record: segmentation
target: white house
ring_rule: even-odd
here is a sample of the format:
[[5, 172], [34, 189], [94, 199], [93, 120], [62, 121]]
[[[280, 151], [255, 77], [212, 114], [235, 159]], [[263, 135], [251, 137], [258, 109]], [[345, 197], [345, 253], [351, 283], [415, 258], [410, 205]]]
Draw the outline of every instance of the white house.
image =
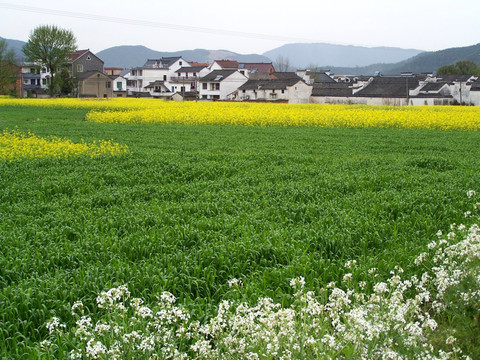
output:
[[473, 82], [470, 88], [470, 100], [471, 104], [476, 106], [480, 106], [480, 79], [478, 79], [474, 82]]
[[48, 80], [51, 76], [49, 69], [40, 65], [36, 63], [23, 63], [21, 67], [21, 96], [25, 97], [30, 94], [36, 97], [41, 96], [45, 94], [48, 88]]
[[[188, 67], [191, 65], [181, 57], [164, 57], [160, 59], [148, 59], [146, 63], [141, 67], [131, 69], [127, 79], [128, 95], [163, 97], [161, 96], [169, 96], [178, 91], [190, 91], [190, 84], [181, 84], [176, 81], [176, 71], [183, 67]], [[162, 82], [161, 87], [159, 82]]]
[[117, 74], [108, 75], [112, 81], [113, 87], [113, 97], [126, 97], [127, 93], [127, 78], [130, 74], [130, 70], [123, 70]]
[[460, 104], [471, 104], [471, 96], [470, 92], [471, 84], [476, 81], [478, 77], [471, 75], [442, 75], [437, 77], [437, 81], [444, 81], [448, 83], [450, 88], [450, 92], [453, 97], [454, 101]]
[[201, 100], [225, 100], [249, 79], [237, 70], [215, 70], [200, 79], [199, 95]]
[[198, 91], [198, 85], [200, 78], [205, 76], [211, 71], [205, 66], [190, 66], [186, 67], [182, 67], [175, 71], [175, 75], [171, 77], [169, 82], [172, 84], [177, 84], [177, 88], [179, 85], [179, 92], [189, 92]]
[[290, 103], [309, 103], [312, 92], [312, 86], [305, 83], [304, 81], [297, 77], [298, 78], [280, 79], [250, 80], [238, 88], [238, 91], [233, 94], [231, 98], [236, 100], [243, 101], [249, 100], [252, 101], [287, 101]]

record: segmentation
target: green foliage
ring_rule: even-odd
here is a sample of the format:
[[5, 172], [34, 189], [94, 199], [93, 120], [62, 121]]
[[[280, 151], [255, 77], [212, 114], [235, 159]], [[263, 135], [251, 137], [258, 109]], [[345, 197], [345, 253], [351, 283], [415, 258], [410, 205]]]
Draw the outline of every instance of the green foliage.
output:
[[8, 49], [8, 46], [6, 40], [0, 38], [0, 95], [4, 95], [11, 94], [15, 86], [16, 77], [18, 69], [16, 62], [15, 52], [11, 49]]
[[74, 35], [71, 31], [48, 25], [43, 25], [34, 29], [31, 33], [28, 42], [23, 46], [23, 51], [28, 61], [37, 62], [49, 68], [52, 76], [51, 83], [49, 87], [49, 91], [52, 96], [56, 93], [56, 84], [55, 75], [57, 68], [62, 66], [68, 62], [70, 58], [70, 54], [76, 50], [76, 40]]
[[59, 88], [60, 94], [64, 96], [68, 95], [72, 95], [74, 87], [73, 80], [67, 68], [66, 67], [62, 67], [62, 69], [59, 75], [58, 84], [59, 82]]
[[437, 70], [437, 75], [480, 75], [480, 67], [476, 63], [472, 61], [465, 60], [463, 61], [459, 61], [454, 65], [448, 65], [440, 67], [438, 71]]
[[267, 296], [284, 305], [291, 303], [290, 279], [303, 275], [309, 289], [317, 289], [332, 281], [341, 281], [345, 271], [343, 263], [355, 258], [360, 265], [355, 275], [358, 280], [367, 279], [367, 269], [377, 267], [380, 280], [396, 265], [402, 266], [408, 275], [414, 275], [413, 260], [439, 229], [447, 229], [451, 222], [461, 223], [466, 207], [465, 190], [478, 188], [478, 171], [480, 164], [479, 132], [472, 132], [383, 129], [350, 129], [210, 126], [98, 124], [84, 121], [85, 110], [57, 110], [21, 107], [3, 107], [0, 112], [1, 128], [28, 130], [39, 136], [55, 135], [76, 141], [110, 139], [129, 146], [131, 154], [118, 158], [25, 160], [0, 163], [0, 352], [3, 357], [29, 358], [36, 343], [47, 336], [45, 324], [53, 315], [67, 320], [70, 307], [77, 299], [93, 305], [99, 291], [123, 284], [148, 303], [154, 303], [156, 293], [171, 291], [181, 304], [187, 305], [196, 319], [203, 320], [213, 315], [219, 300], [239, 298], [227, 285], [228, 280], [239, 277], [245, 285], [241, 298], [252, 304], [260, 297]]

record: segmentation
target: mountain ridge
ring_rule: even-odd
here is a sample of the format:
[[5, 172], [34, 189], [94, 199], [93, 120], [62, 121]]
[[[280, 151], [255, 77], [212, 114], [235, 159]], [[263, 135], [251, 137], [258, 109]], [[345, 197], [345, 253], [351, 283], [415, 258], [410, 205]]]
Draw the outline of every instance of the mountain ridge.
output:
[[306, 68], [312, 65], [321, 65], [334, 64], [338, 67], [348, 67], [365, 66], [377, 63], [393, 63], [405, 60], [423, 52], [423, 50], [411, 49], [405, 49], [394, 47], [369, 47], [349, 45], [339, 45], [324, 43], [289, 43], [268, 51], [262, 54], [274, 60], [279, 57], [288, 58], [292, 66], [299, 68]]
[[181, 56], [187, 61], [192, 61], [204, 63], [210, 63], [215, 60], [226, 59], [236, 60], [240, 62], [271, 62], [269, 58], [256, 54], [241, 54], [226, 50], [213, 50], [199, 49], [170, 52], [156, 51], [148, 48], [142, 45], [123, 45], [109, 48], [101, 51], [96, 54], [105, 61], [106, 66], [111, 67], [121, 67], [125, 68], [142, 66], [148, 58], [155, 58]]
[[[443, 65], [450, 65], [462, 60], [471, 60], [480, 65], [480, 43], [471, 46], [450, 48], [436, 51], [426, 51], [386, 47], [372, 48], [383, 51], [393, 51], [396, 56], [408, 54], [409, 51], [418, 52], [417, 54], [397, 62], [390, 62], [375, 57], [375, 62], [362, 66], [340, 66], [329, 61], [320, 62], [324, 57], [311, 58], [303, 63], [303, 69], [310, 65], [320, 68], [329, 69], [336, 74], [361, 75], [371, 75], [377, 71], [385, 75], [394, 75], [403, 72], [412, 72], [416, 73], [435, 72]], [[240, 54], [225, 49], [215, 50], [198, 49], [170, 52], [155, 51], [142, 45], [121, 45], [105, 49], [96, 53], [105, 63], [105, 67], [117, 67], [126, 68], [142, 66], [148, 58], [158, 58], [172, 56], [181, 56], [188, 61], [192, 61], [210, 63], [214, 60], [223, 59], [230, 59], [242, 62], [275, 62], [276, 58], [269, 58], [265, 54], [287, 57], [293, 67], [302, 68], [301, 64], [295, 64], [288, 53], [275, 52], [279, 49], [292, 48], [299, 48], [295, 45], [307, 46], [312, 44], [286, 44], [278, 48], [273, 49], [262, 54]], [[370, 48], [348, 45], [336, 45], [321, 43], [313, 43], [313, 55], [320, 47], [315, 45], [328, 45], [322, 49], [338, 49], [337, 53], [348, 50], [357, 50], [364, 53]], [[25, 43], [24, 41], [0, 37], [7, 41], [7, 46], [15, 51], [19, 60], [24, 58], [22, 47]], [[355, 54], [351, 53], [343, 56], [346, 57], [355, 58]], [[357, 61], [366, 57], [356, 57]]]

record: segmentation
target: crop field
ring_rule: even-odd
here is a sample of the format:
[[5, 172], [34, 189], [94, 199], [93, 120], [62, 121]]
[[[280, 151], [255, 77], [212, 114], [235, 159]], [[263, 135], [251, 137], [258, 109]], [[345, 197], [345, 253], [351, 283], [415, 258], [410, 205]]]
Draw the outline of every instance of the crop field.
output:
[[[448, 233], [452, 223], [463, 224], [474, 201], [465, 195], [470, 190], [480, 190], [480, 110], [472, 108], [407, 108], [329, 107], [298, 105], [189, 103], [181, 104], [139, 101], [20, 100], [0, 99], [0, 358], [38, 358], [40, 343], [50, 335], [46, 325], [52, 317], [59, 317], [69, 327], [76, 325], [70, 313], [73, 303], [81, 300], [90, 316], [98, 315], [97, 294], [125, 284], [132, 295], [152, 305], [164, 291], [169, 291], [194, 319], [204, 323], [215, 315], [221, 301], [244, 301], [251, 305], [265, 296], [287, 308], [295, 301], [291, 280], [303, 276], [306, 289], [317, 291], [333, 281], [340, 285], [351, 272], [356, 284], [364, 281], [368, 292], [374, 288], [370, 269], [376, 268], [376, 281], [386, 281], [395, 267], [403, 269], [405, 276], [421, 276], [423, 270], [414, 261], [441, 232]], [[242, 288], [228, 286], [231, 279], [241, 280]], [[344, 267], [346, 262], [356, 261], [355, 270]], [[33, 151], [26, 142], [16, 143], [23, 139], [35, 144]], [[38, 155], [25, 156], [31, 151]]]

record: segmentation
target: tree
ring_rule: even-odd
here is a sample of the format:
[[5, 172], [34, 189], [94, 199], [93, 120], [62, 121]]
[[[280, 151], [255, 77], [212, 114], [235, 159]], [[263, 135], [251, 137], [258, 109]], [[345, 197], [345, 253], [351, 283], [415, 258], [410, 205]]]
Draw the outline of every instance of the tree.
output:
[[480, 68], [475, 62], [467, 60], [459, 61], [454, 65], [448, 65], [440, 67], [437, 72], [437, 75], [480, 75]]
[[290, 71], [291, 67], [290, 61], [288, 57], [285, 57], [281, 55], [278, 55], [273, 65], [274, 65], [275, 70], [278, 72], [286, 72]]
[[63, 66], [59, 74], [57, 83], [61, 95], [71, 95], [73, 92], [74, 87], [73, 80], [69, 72], [67, 67]]
[[70, 61], [70, 54], [76, 50], [76, 39], [74, 35], [71, 31], [59, 28], [55, 26], [43, 25], [34, 29], [30, 35], [28, 42], [23, 46], [23, 51], [28, 61], [38, 62], [50, 69], [51, 77], [49, 87], [49, 91], [51, 96], [55, 95], [56, 91], [56, 85], [55, 74], [57, 69]]
[[16, 58], [15, 53], [12, 49], [8, 49], [8, 45], [5, 39], [0, 39], [0, 94], [10, 94], [14, 90], [16, 78], [18, 67], [16, 64]]

